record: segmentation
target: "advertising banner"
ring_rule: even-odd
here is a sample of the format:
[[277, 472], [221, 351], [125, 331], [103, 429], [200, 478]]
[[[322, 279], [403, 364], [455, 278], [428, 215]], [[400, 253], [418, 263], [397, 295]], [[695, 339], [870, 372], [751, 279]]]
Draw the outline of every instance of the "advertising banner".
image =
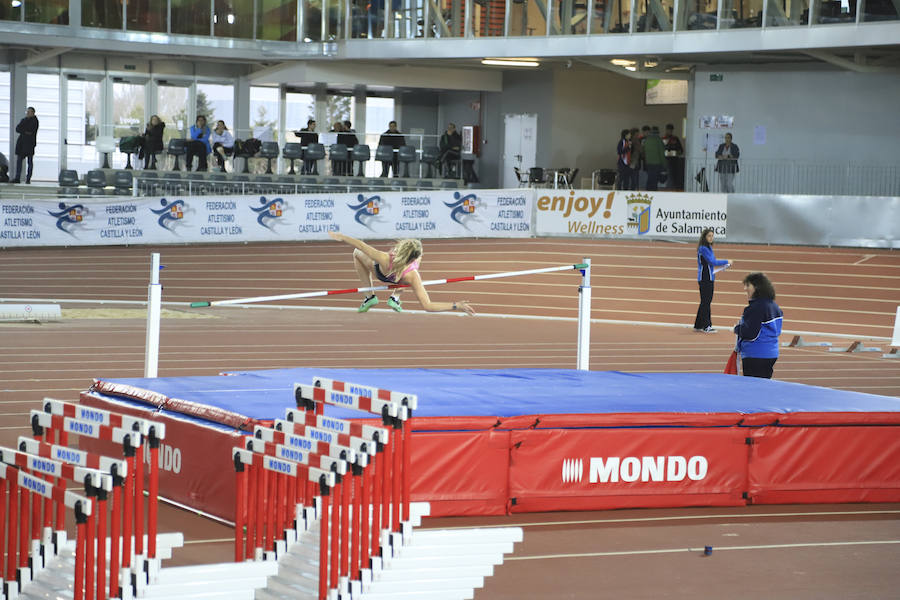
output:
[[514, 500], [513, 511], [541, 510], [551, 506], [564, 510], [590, 510], [631, 506], [741, 505], [747, 479], [747, 450], [744, 433], [738, 428], [694, 428], [665, 430], [650, 428], [625, 429], [568, 429], [512, 431], [511, 436], [509, 492]]
[[587, 238], [629, 238], [642, 237], [655, 238], [698, 239], [702, 230], [707, 227], [713, 228], [717, 237], [726, 238], [727, 210], [727, 194], [702, 193], [535, 189], [535, 234], [541, 236], [573, 236]]
[[271, 196], [210, 196], [175, 198], [155, 197], [2, 201], [0, 205], [0, 246], [109, 245], [266, 241], [289, 241], [326, 239], [328, 231], [339, 231], [357, 237], [372, 239], [460, 237], [532, 237], [532, 190], [446, 190], [348, 194], [314, 194]]

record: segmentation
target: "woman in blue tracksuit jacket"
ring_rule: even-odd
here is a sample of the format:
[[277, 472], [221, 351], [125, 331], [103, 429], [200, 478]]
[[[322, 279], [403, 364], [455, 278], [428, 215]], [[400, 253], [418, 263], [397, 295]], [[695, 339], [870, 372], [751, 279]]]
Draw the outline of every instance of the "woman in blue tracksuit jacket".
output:
[[726, 260], [717, 260], [713, 252], [712, 247], [715, 232], [710, 228], [705, 228], [702, 232], [699, 240], [697, 254], [698, 276], [697, 276], [700, 294], [700, 303], [695, 320], [694, 331], [709, 333], [715, 333], [711, 323], [711, 303], [713, 298], [715, 277], [714, 267], [731, 266], [733, 262]]
[[782, 328], [783, 312], [775, 302], [775, 288], [764, 273], [750, 273], [743, 279], [743, 285], [748, 297], [749, 303], [743, 312], [741, 319], [734, 329], [737, 339], [736, 348], [742, 358], [742, 371], [745, 376], [768, 378], [772, 378], [774, 365], [779, 355], [779, 338]]

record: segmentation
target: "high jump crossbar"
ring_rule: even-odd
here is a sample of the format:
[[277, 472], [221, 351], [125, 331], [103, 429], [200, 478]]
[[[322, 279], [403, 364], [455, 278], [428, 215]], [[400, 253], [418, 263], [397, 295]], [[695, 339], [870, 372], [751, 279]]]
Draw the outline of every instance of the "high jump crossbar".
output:
[[[292, 294], [243, 298], [212, 301], [202, 301], [189, 303], [191, 308], [210, 307], [241, 304], [257, 303], [284, 300], [316, 297], [374, 291], [378, 291], [411, 287], [406, 284], [391, 284], [387, 285], [335, 290], [325, 290]], [[467, 281], [475, 281], [561, 271], [572, 270], [585, 270], [589, 268], [589, 261], [578, 264], [499, 273], [472, 275], [454, 278], [424, 281], [423, 286], [432, 286]]]
[[[477, 281], [562, 271], [577, 270], [582, 273], [582, 280], [578, 290], [579, 295], [578, 310], [578, 333], [576, 367], [579, 370], [589, 370], [591, 293], [590, 277], [591, 259], [584, 257], [581, 263], [543, 268], [487, 274], [479, 274], [453, 278], [424, 281], [423, 286], [432, 286], [467, 281]], [[154, 255], [148, 305], [148, 332], [147, 351], [145, 359], [145, 377], [155, 377], [157, 372], [160, 290], [158, 275], [159, 269], [159, 257]], [[235, 305], [366, 292], [370, 292], [411, 287], [405, 283], [337, 290], [325, 290], [292, 294], [209, 301], [191, 302], [189, 306], [195, 308]]]

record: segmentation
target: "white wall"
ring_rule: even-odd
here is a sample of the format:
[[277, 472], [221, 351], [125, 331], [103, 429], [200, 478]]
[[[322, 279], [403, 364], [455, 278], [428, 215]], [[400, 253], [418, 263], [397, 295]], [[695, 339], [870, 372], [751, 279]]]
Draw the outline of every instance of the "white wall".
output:
[[[697, 70], [695, 74], [693, 101], [688, 115], [688, 157], [703, 157], [701, 140], [708, 131], [698, 128], [701, 115], [734, 115], [733, 138], [741, 150], [741, 158], [748, 160], [789, 160], [805, 162], [869, 162], [888, 165], [900, 162], [900, 79], [897, 74], [868, 74], [849, 72], [795, 70], [779, 72], [717, 69], [713, 72], [723, 73], [723, 81], [711, 83], [708, 70]], [[754, 144], [754, 129], [757, 125], [765, 128], [765, 144]]]

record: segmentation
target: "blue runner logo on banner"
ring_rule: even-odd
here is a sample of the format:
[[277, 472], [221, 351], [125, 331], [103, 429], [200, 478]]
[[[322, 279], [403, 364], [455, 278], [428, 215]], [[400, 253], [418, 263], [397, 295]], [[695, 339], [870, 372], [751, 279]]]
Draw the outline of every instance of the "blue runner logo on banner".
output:
[[468, 222], [477, 222], [478, 220], [475, 216], [476, 208], [484, 205], [474, 193], [461, 196], [459, 192], [453, 192], [454, 202], [443, 202], [447, 207], [452, 209], [450, 215], [453, 220], [468, 229]]
[[373, 229], [372, 224], [379, 221], [378, 216], [382, 209], [382, 203], [386, 209], [387, 204], [383, 202], [381, 196], [376, 194], [367, 198], [364, 194], [358, 194], [357, 198], [357, 202], [346, 205], [354, 211], [354, 220], [369, 229]]
[[85, 217], [89, 215], [90, 211], [82, 204], [74, 204], [70, 205], [65, 202], [58, 203], [58, 211], [47, 210], [49, 214], [56, 218], [56, 228], [74, 237], [74, 232], [79, 229], [84, 229], [85, 222], [84, 221]]
[[160, 202], [162, 209], [150, 209], [152, 213], [159, 217], [157, 222], [161, 227], [170, 231], [174, 232], [174, 226], [184, 219], [184, 215], [188, 208], [184, 200], [169, 201], [161, 197]]
[[257, 223], [269, 230], [274, 231], [274, 227], [282, 218], [289, 204], [281, 198], [276, 198], [268, 201], [264, 195], [259, 198], [260, 207], [249, 207], [253, 212], [257, 213]]

